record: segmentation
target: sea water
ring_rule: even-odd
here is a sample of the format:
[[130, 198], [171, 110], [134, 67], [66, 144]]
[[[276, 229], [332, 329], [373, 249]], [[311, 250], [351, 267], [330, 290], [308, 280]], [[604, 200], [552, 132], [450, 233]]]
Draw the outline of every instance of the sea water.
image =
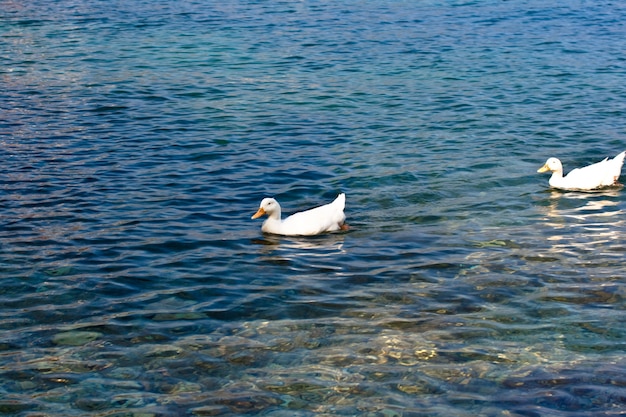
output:
[[[0, 414], [22, 416], [559, 416], [605, 416], [626, 414], [625, 192], [621, 185], [590, 193], [550, 190], [547, 176], [535, 173], [548, 157], [561, 157], [566, 171], [613, 156], [626, 149], [626, 6], [614, 1], [356, 1], [99, 1], [95, 0], [1, 1], [0, 6], [0, 142], [3, 173], [0, 178]], [[264, 235], [251, 217], [263, 197], [274, 196], [288, 214], [331, 201], [345, 191], [348, 231], [307, 238]]]

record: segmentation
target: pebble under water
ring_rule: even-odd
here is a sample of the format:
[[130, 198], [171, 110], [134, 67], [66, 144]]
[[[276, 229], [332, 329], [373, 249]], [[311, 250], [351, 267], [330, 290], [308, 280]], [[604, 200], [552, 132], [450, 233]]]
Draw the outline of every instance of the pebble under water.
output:
[[[0, 181], [0, 415], [27, 417], [60, 416], [450, 416], [614, 416], [626, 414], [625, 193], [622, 185], [591, 192], [565, 192], [549, 189], [547, 176], [536, 172], [550, 156], [560, 157], [566, 171], [611, 157], [626, 149], [626, 6], [609, 0], [396, 2], [343, 0], [338, 2], [233, 0], [216, 4], [192, 1], [99, 2], [94, 0], [24, 1], [0, 0], [1, 75], [0, 144], [3, 172]], [[260, 220], [250, 220], [263, 197], [274, 196], [288, 214], [331, 201], [345, 191], [348, 231], [305, 238], [263, 235]]]

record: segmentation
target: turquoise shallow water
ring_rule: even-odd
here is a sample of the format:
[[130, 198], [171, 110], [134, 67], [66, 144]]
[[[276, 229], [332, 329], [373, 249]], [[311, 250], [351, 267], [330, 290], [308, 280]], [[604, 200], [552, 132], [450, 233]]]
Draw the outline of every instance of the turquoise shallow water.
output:
[[[0, 176], [0, 414], [23, 416], [204, 416], [208, 415], [329, 416], [609, 416], [626, 414], [625, 251], [625, 194], [622, 186], [591, 193], [553, 191], [536, 171], [550, 155], [562, 158], [566, 170], [613, 156], [626, 149], [626, 8], [616, 1], [394, 2], [229, 1], [216, 4], [188, 1], [0, 1], [1, 93], [0, 143], [4, 175]], [[331, 200], [340, 192], [346, 192], [349, 232], [306, 238], [263, 236], [260, 221], [249, 220], [264, 196], [275, 196], [287, 214]]]

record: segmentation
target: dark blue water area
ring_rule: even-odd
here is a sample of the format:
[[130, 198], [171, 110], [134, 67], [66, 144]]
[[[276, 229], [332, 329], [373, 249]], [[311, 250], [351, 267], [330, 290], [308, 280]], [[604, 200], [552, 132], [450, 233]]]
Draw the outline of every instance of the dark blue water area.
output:
[[[535, 172], [551, 156], [560, 157], [567, 171], [626, 151], [626, 6], [612, 1], [341, 1], [337, 2], [236, 0], [223, 2], [62, 0], [53, 2], [0, 0], [0, 161], [0, 416], [238, 416], [609, 416], [626, 414], [625, 241], [626, 198], [621, 185], [589, 193], [550, 190], [547, 176]], [[260, 220], [250, 220], [263, 197], [274, 196], [288, 214], [331, 201], [345, 191], [348, 231], [304, 238], [263, 235]]]

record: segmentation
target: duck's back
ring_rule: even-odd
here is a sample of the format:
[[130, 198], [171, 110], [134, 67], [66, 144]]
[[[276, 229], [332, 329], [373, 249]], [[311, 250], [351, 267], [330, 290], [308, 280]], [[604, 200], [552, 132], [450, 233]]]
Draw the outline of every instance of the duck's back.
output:
[[614, 185], [620, 177], [622, 168], [626, 154], [626, 151], [621, 153], [611, 160], [607, 158], [597, 163], [584, 167], [572, 170], [564, 179], [568, 187], [574, 189], [591, 189]]
[[342, 193], [331, 203], [305, 211], [293, 214], [282, 221], [281, 228], [282, 234], [291, 235], [314, 235], [322, 233], [340, 230], [345, 220], [345, 216], [344, 212], [345, 206], [345, 194]]

